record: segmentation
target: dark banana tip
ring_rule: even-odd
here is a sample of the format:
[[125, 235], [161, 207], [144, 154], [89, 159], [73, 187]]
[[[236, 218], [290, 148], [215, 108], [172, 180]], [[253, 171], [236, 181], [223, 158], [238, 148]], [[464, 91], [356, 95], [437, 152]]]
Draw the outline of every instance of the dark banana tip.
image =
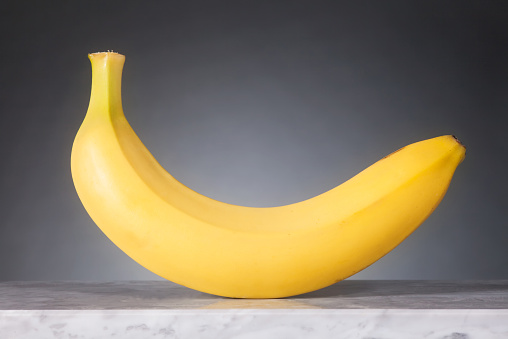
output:
[[462, 142], [454, 135], [450, 135], [463, 147], [466, 148]]

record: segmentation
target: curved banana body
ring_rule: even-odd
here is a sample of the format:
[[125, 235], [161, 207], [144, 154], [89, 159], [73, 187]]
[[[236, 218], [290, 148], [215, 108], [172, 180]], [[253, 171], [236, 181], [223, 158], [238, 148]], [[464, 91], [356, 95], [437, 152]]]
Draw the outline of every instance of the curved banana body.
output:
[[72, 175], [78, 195], [92, 219], [115, 244], [140, 264], [164, 278], [196, 290], [222, 296], [244, 298], [270, 298], [291, 296], [323, 288], [348, 277], [365, 268], [386, 254], [401, 242], [429, 216], [443, 198], [456, 168], [465, 156], [465, 149], [453, 136], [443, 136], [412, 144], [382, 159], [334, 189], [307, 200], [284, 206], [265, 208], [244, 207], [223, 203], [201, 195], [180, 183], [161, 167], [132, 130], [123, 113], [121, 99], [121, 77], [125, 56], [108, 52], [89, 55], [92, 65], [92, 89], [89, 109], [75, 139], [71, 160]]

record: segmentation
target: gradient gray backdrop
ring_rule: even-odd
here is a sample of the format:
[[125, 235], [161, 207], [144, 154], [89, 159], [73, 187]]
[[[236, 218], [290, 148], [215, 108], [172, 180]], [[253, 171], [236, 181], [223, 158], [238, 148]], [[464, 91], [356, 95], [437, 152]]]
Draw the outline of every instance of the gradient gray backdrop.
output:
[[3, 1], [1, 10], [0, 115], [1, 202], [0, 209], [0, 280], [81, 280], [158, 279], [118, 250], [93, 223], [80, 204], [71, 179], [69, 163], [72, 141], [87, 109], [90, 91], [91, 71], [87, 53], [111, 49], [126, 55], [123, 88], [125, 114], [146, 145], [176, 178], [201, 193], [226, 202], [255, 206], [279, 205], [299, 201], [332, 188], [390, 152], [412, 142], [446, 134], [455, 134], [467, 147], [466, 161], [460, 165], [445, 199], [432, 216], [399, 247], [354, 278], [371, 279], [508, 279], [507, 174], [508, 45], [508, 1], [191, 1], [51, 1]]

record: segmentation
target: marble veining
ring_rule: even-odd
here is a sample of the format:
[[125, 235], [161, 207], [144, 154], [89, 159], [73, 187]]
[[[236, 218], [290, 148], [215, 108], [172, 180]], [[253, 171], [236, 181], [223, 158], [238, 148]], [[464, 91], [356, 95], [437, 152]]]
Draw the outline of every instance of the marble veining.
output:
[[390, 338], [470, 339], [508, 338], [508, 281], [369, 281], [347, 280], [322, 290], [290, 298], [253, 300], [223, 298], [202, 293], [165, 281], [107, 282], [100, 283], [84, 282], [0, 282], [0, 339], [82, 338], [232, 338], [239, 339], [260, 338], [264, 339], [335, 338], [385, 339]]
[[318, 310], [300, 309], [286, 310], [233, 309], [229, 310], [129, 310], [117, 311], [111, 310], [81, 311], [73, 310], [5, 311], [0, 314], [0, 333], [3, 338], [126, 338], [243, 338], [277, 339], [286, 338], [361, 338], [365, 339], [398, 338], [404, 339], [419, 338], [439, 339], [508, 338], [508, 310], [379, 310], [373, 309], [357, 310]]

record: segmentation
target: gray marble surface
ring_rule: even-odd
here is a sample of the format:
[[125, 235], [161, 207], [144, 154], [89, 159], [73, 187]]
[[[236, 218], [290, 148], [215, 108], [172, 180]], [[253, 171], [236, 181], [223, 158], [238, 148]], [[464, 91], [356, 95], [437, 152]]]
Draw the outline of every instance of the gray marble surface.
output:
[[360, 338], [364, 339], [409, 338], [459, 339], [486, 338], [508, 338], [508, 281], [370, 281], [346, 280], [324, 289], [292, 298], [251, 300], [223, 298], [202, 293], [165, 281], [102, 282], [0, 282], [0, 338], [43, 338], [267, 338]]
[[195, 291], [167, 281], [99, 282], [0, 282], [0, 310], [45, 310], [150, 309], [201, 309], [205, 308], [253, 309], [303, 309], [307, 308], [330, 309], [508, 309], [508, 280], [497, 281], [376, 281], [345, 280], [327, 288], [290, 298], [276, 299], [234, 299], [219, 297]]

